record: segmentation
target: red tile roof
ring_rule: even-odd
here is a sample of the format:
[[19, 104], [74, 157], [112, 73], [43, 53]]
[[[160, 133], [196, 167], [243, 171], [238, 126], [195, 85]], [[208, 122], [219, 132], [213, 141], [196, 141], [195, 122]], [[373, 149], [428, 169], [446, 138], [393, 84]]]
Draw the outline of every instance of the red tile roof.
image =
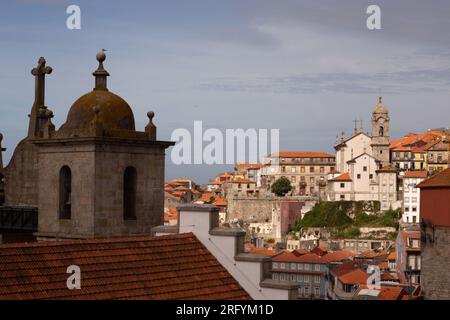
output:
[[386, 255], [386, 251], [384, 250], [369, 249], [369, 250], [363, 252], [358, 255], [357, 257], [362, 258], [366, 258], [371, 259], [376, 257], [380, 257], [381, 256]]
[[272, 154], [272, 157], [291, 158], [335, 158], [335, 156], [331, 154], [323, 152], [280, 152]]
[[209, 180], [208, 185], [221, 185], [225, 182], [221, 181], [213, 180], [215, 181], [210, 181]]
[[450, 168], [448, 168], [434, 175], [418, 184], [417, 187], [422, 188], [437, 188], [441, 187], [448, 188], [450, 187]]
[[340, 281], [344, 284], [354, 285], [357, 284], [366, 284], [368, 276], [367, 273], [359, 269], [355, 269], [339, 277], [339, 281]]
[[338, 251], [320, 256], [315, 253], [308, 253], [300, 254], [295, 251], [291, 252], [287, 251], [273, 258], [273, 262], [286, 262], [303, 263], [307, 263], [326, 264], [332, 262], [336, 262], [341, 261], [354, 256], [354, 253], [347, 251]]
[[378, 295], [376, 297], [368, 295], [362, 294], [366, 292], [368, 288], [367, 285], [361, 285], [360, 288], [354, 298], [356, 300], [364, 300], [365, 298], [377, 300], [398, 300], [402, 299], [405, 295], [407, 295], [405, 291], [402, 287], [394, 286], [382, 286], [381, 285], [379, 289], [374, 289], [371, 291], [378, 291]]
[[292, 251], [292, 255], [293, 253], [296, 257], [297, 256], [303, 255], [309, 253], [308, 250], [301, 248], [300, 249], [296, 249]]
[[320, 256], [321, 256], [325, 255], [327, 252], [327, 250], [322, 248], [318, 246], [314, 248], [309, 252], [319, 255]]
[[428, 171], [407, 171], [404, 173], [404, 177], [407, 178], [427, 178], [428, 173], [426, 172]]
[[[380, 277], [381, 281], [391, 281], [398, 280], [395, 277], [388, 272], [384, 272]], [[381, 267], [380, 268], [381, 270]]]
[[[395, 150], [392, 151], [401, 151], [401, 148], [412, 145], [419, 143], [417, 142], [422, 142], [422, 144], [431, 142], [442, 136], [442, 133], [437, 131], [430, 131], [425, 133], [417, 134], [411, 133], [402, 138], [396, 140], [392, 140], [390, 143], [390, 148]], [[424, 145], [423, 149], [427, 148]]]
[[345, 173], [344, 173], [332, 179], [329, 180], [331, 181], [352, 181], [352, 180], [349, 173], [347, 172]]
[[235, 179], [231, 181], [228, 182], [232, 183], [242, 183], [255, 184], [256, 182], [256, 181], [249, 179], [235, 178], [237, 179]]
[[334, 252], [328, 253], [321, 258], [325, 259], [328, 262], [337, 262], [349, 259], [355, 256], [355, 253], [351, 252], [352, 251], [341, 250], [340, 251], [336, 251]]
[[217, 199], [217, 200], [213, 202], [213, 205], [218, 206], [227, 206], [227, 202], [224, 200], [220, 198]]
[[254, 248], [250, 253], [254, 254], [258, 254], [271, 257], [276, 255], [278, 253], [274, 250], [268, 249], [264, 249]]
[[[117, 299], [250, 299], [250, 297], [227, 271], [192, 233], [188, 233], [157, 237], [144, 236], [136, 237], [28, 243], [0, 245], [0, 300], [47, 299], [84, 299], [88, 300]], [[69, 276], [66, 272], [69, 265], [78, 265], [81, 269], [81, 290], [69, 290], [65, 284]]]

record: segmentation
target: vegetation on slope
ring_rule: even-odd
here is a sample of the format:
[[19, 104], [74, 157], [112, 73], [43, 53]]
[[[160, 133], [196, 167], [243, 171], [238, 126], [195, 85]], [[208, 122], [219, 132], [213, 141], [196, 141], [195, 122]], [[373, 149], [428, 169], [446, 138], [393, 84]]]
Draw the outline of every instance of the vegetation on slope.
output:
[[[305, 214], [303, 218], [296, 226], [294, 231], [298, 231], [302, 228], [319, 227], [335, 228], [336, 232], [335, 237], [340, 238], [354, 238], [359, 237], [361, 233], [359, 228], [364, 227], [370, 227], [374, 228], [381, 227], [392, 227], [398, 229], [399, 223], [398, 221], [401, 214], [400, 209], [394, 210], [391, 209], [384, 212], [379, 212], [379, 202], [365, 202], [339, 201], [337, 202], [323, 202], [316, 204], [311, 211]], [[367, 211], [373, 214], [366, 214]]]

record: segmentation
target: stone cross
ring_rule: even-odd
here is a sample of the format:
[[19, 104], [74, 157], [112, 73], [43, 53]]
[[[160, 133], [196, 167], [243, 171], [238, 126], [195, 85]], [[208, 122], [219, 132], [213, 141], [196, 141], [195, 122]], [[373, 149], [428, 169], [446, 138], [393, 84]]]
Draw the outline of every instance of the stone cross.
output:
[[[40, 57], [38, 61], [38, 65], [31, 70], [31, 74], [35, 77], [35, 100], [31, 111], [28, 135], [29, 138], [33, 138], [41, 136], [42, 130], [45, 123], [47, 119], [42, 119], [42, 113], [45, 113], [45, 75], [47, 74], [51, 74], [53, 70], [51, 67], [45, 65], [46, 61], [44, 57]], [[41, 112], [42, 109], [44, 112]]]
[[35, 69], [34, 67], [31, 72], [34, 77], [35, 75], [35, 104], [39, 107], [45, 106], [45, 75], [47, 74], [51, 74], [53, 70], [50, 66], [46, 66], [46, 61], [44, 57], [40, 57], [38, 61], [38, 65]]

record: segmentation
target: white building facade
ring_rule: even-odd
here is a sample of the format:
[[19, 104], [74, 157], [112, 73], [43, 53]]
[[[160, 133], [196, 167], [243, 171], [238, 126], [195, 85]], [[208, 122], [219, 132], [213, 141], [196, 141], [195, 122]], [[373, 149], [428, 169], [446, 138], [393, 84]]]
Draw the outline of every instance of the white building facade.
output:
[[327, 197], [328, 201], [380, 201], [382, 210], [386, 210], [400, 206], [400, 204], [397, 200], [397, 176], [396, 169], [389, 164], [389, 122], [388, 109], [382, 104], [381, 97], [372, 114], [372, 137], [356, 127], [352, 136], [347, 140], [343, 133], [340, 141], [337, 136], [335, 148], [336, 152], [336, 166], [337, 172], [328, 176]]
[[420, 222], [420, 189], [415, 186], [427, 178], [427, 171], [406, 171], [403, 177], [403, 212], [402, 219], [403, 223], [410, 224], [416, 224]]

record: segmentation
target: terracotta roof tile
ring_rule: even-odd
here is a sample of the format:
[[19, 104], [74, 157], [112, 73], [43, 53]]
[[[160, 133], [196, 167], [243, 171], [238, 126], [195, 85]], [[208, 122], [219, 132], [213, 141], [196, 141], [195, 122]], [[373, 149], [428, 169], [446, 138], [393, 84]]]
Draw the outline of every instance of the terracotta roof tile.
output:
[[273, 157], [292, 158], [335, 158], [335, 156], [331, 154], [323, 152], [280, 152], [272, 154]]
[[368, 276], [367, 273], [362, 270], [358, 269], [355, 269], [339, 277], [339, 281], [340, 281], [344, 284], [354, 285], [357, 284], [365, 284], [367, 281]]
[[347, 172], [344, 173], [332, 179], [329, 180], [331, 181], [352, 181], [352, 180], [349, 173]]
[[427, 178], [428, 173], [426, 172], [428, 171], [407, 171], [404, 173], [404, 177], [407, 178]]
[[382, 300], [398, 300], [402, 299], [405, 295], [407, 296], [406, 292], [405, 291], [402, 287], [394, 286], [380, 286], [380, 288], [375, 291], [378, 291], [378, 295], [376, 297], [364, 295], [363, 293], [367, 292], [367, 285], [361, 285], [360, 288], [354, 298], [354, 299], [359, 300], [364, 300], [364, 297], [367, 297], [371, 299]]
[[[144, 236], [138, 237], [83, 240], [10, 244], [0, 245], [0, 300], [11, 299], [15, 300], [30, 299], [189, 299], [249, 299], [250, 297], [192, 233], [157, 237]], [[66, 272], [68, 265], [78, 265], [81, 269], [81, 290], [70, 290], [65, 286], [68, 276]]]
[[429, 188], [442, 187], [446, 188], [450, 187], [450, 168], [448, 168], [438, 173], [423, 181], [417, 185], [420, 188]]

